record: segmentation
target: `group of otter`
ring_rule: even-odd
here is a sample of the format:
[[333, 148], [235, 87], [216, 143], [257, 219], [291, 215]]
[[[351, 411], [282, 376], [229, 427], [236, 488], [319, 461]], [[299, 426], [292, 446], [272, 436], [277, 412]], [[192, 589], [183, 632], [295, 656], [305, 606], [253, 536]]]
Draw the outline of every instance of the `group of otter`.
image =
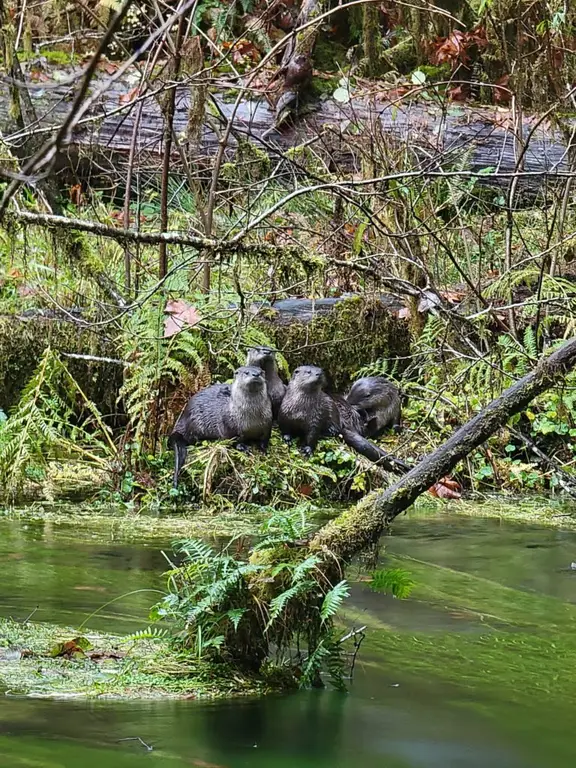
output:
[[175, 453], [174, 487], [177, 487], [180, 471], [186, 460], [187, 448], [197, 442], [236, 438], [238, 449], [245, 450], [253, 443], [266, 453], [273, 423], [277, 422], [285, 441], [299, 438], [301, 453], [309, 458], [321, 437], [341, 436], [345, 443], [372, 461], [390, 470], [404, 472], [410, 468], [405, 463], [391, 456], [366, 438], [379, 436], [388, 427], [399, 428], [401, 415], [401, 399], [398, 387], [383, 377], [366, 377], [355, 382], [346, 397], [326, 392], [327, 381], [322, 369], [313, 365], [298, 366], [287, 386], [279, 377], [274, 350], [264, 347], [248, 349], [246, 365], [237, 370], [232, 384], [217, 383], [203, 389], [191, 397], [176, 422], [167, 442]]

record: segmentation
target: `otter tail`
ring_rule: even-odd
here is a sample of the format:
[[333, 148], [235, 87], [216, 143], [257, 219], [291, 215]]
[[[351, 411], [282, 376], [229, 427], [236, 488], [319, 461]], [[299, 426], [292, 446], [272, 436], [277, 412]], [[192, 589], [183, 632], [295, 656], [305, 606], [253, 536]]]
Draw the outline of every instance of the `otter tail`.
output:
[[173, 432], [169, 437], [168, 442], [168, 446], [174, 450], [175, 456], [175, 462], [173, 484], [174, 489], [178, 487], [178, 480], [180, 472], [186, 461], [187, 455], [188, 444], [181, 434]]
[[404, 474], [412, 468], [401, 460], [387, 453], [382, 449], [371, 442], [358, 433], [348, 429], [342, 429], [340, 433], [345, 443], [359, 453], [388, 471]]

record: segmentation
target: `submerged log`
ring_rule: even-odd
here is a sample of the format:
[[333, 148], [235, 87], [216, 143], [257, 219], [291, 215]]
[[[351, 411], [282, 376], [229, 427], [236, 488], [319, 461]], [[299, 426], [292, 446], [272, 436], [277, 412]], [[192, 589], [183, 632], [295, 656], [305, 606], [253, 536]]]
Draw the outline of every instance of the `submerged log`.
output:
[[311, 549], [327, 551], [343, 561], [349, 561], [356, 555], [376, 542], [387, 524], [413, 504], [415, 500], [436, 482], [452, 471], [459, 462], [507, 423], [510, 417], [522, 411], [535, 397], [561, 382], [576, 364], [576, 338], [573, 338], [548, 357], [541, 359], [533, 371], [515, 383], [458, 430], [445, 443], [424, 459], [386, 491], [373, 493], [357, 505], [323, 527], [310, 543]]
[[[450, 104], [445, 110], [431, 102], [388, 101], [386, 91], [372, 93], [370, 98], [358, 97], [343, 105], [328, 97], [295, 124], [273, 131], [275, 114], [263, 96], [241, 102], [237, 109], [225, 96], [226, 83], [222, 83], [220, 91], [212, 94], [217, 120], [213, 115], [204, 125], [194, 159], [197, 165], [208, 164], [216, 152], [220, 136], [215, 124], [233, 118], [228, 151], [231, 158], [239, 138], [248, 138], [274, 157], [306, 142], [327, 159], [332, 167], [351, 171], [360, 170], [359, 148], [374, 135], [375, 125], [379, 125], [383, 133], [421, 149], [420, 167], [432, 173], [457, 162], [457, 168], [477, 172], [491, 167], [503, 175], [499, 183], [507, 184], [516, 169], [516, 145], [511, 114], [499, 108], [481, 108]], [[95, 163], [101, 174], [109, 174], [116, 180], [125, 175], [132, 144], [135, 136], [135, 164], [139, 170], [157, 170], [162, 153], [164, 129], [163, 116], [155, 96], [146, 95], [140, 130], [134, 131], [138, 100], [137, 94], [138, 74], [132, 70], [110, 84], [73, 132], [66, 154], [59, 159], [64, 166]], [[10, 127], [8, 91], [5, 83], [0, 86], [0, 121], [5, 139], [12, 147], [23, 146], [29, 133], [48, 136], [53, 128], [61, 123], [67, 112], [80, 69], [58, 72], [58, 81], [45, 74], [41, 83], [28, 81], [32, 103], [39, 119], [26, 133]], [[531, 139], [523, 160], [519, 189], [534, 192], [541, 190], [547, 180], [556, 180], [568, 171], [568, 149], [561, 130], [544, 121], [540, 124], [535, 117], [527, 117], [523, 124], [523, 137]], [[181, 85], [176, 90], [174, 129], [176, 136], [184, 136], [188, 132], [190, 85]], [[93, 83], [93, 93], [106, 82], [107, 75], [100, 70]], [[180, 156], [178, 148], [173, 147], [174, 169], [178, 167]]]

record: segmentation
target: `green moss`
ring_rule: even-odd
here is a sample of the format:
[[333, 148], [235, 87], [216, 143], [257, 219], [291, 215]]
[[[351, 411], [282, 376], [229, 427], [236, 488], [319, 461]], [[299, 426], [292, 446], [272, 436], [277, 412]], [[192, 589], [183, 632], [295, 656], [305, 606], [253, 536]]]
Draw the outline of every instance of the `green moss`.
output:
[[[0, 690], [9, 690], [12, 695], [31, 695], [50, 698], [66, 697], [149, 698], [177, 697], [210, 698], [263, 693], [271, 689], [269, 680], [263, 677], [247, 677], [223, 664], [215, 664], [197, 660], [194, 655], [177, 651], [164, 638], [135, 640], [113, 635], [89, 632], [80, 633], [73, 629], [33, 623], [22, 624], [8, 619], [0, 619]], [[72, 659], [51, 656], [51, 652], [57, 645], [80, 636], [91, 644], [85, 654]]]
[[338, 71], [339, 65], [344, 66], [348, 64], [346, 56], [347, 52], [347, 47], [342, 43], [331, 39], [327, 39], [321, 35], [317, 39], [313, 56], [315, 69], [325, 72], [329, 72]]
[[[18, 400], [20, 393], [33, 373], [43, 352], [49, 345], [59, 352], [76, 353], [98, 357], [117, 357], [114, 342], [79, 326], [72, 322], [36, 317], [21, 319], [17, 317], [0, 317], [0, 407], [6, 412]], [[122, 366], [94, 361], [64, 358], [70, 371], [87, 396], [96, 403], [103, 413], [116, 413], [116, 401], [122, 380]]]
[[[321, 367], [329, 374], [336, 389], [341, 391], [348, 387], [358, 369], [363, 366], [379, 359], [395, 360], [410, 355], [410, 334], [407, 324], [395, 317], [378, 301], [357, 297], [338, 302], [330, 313], [316, 316], [308, 323], [294, 321], [289, 324], [266, 323], [266, 328], [287, 360], [292, 370], [299, 365], [312, 363]], [[399, 361], [400, 371], [404, 365]]]
[[326, 94], [332, 94], [334, 90], [338, 87], [339, 77], [328, 78], [322, 77], [314, 77], [311, 82], [310, 89], [313, 97], [317, 99]]
[[427, 82], [444, 81], [450, 79], [450, 67], [446, 64], [440, 66], [420, 65], [417, 69], [426, 75]]
[[386, 51], [382, 54], [384, 60], [388, 65], [390, 69], [397, 71], [402, 74], [407, 74], [418, 65], [418, 54], [412, 37], [407, 37]]

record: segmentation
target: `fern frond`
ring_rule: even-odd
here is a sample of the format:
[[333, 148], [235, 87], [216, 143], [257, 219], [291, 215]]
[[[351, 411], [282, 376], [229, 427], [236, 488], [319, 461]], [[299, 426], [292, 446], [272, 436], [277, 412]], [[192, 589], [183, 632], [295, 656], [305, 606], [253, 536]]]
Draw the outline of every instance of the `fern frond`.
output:
[[345, 598], [349, 596], [350, 593], [348, 584], [344, 579], [337, 584], [325, 595], [320, 611], [320, 618], [323, 623], [328, 619], [333, 617], [340, 608]]
[[395, 568], [391, 569], [379, 570], [373, 573], [369, 585], [372, 590], [378, 592], [391, 593], [396, 597], [402, 599], [408, 597], [414, 588], [415, 584], [409, 572], [400, 568]]

